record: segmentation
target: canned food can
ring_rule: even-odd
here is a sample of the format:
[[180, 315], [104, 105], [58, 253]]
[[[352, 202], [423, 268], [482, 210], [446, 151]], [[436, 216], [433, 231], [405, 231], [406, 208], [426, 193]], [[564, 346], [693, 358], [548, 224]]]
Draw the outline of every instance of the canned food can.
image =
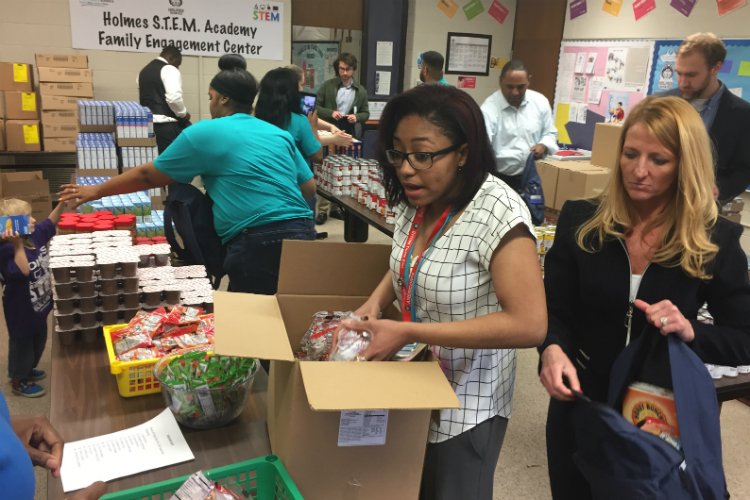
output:
[[351, 186], [346, 186], [346, 185], [342, 187], [342, 195], [345, 196], [351, 196]]
[[343, 186], [335, 186], [333, 191], [334, 195], [338, 196], [342, 196], [343, 194]]
[[378, 207], [379, 197], [377, 193], [371, 191], [370, 194], [370, 203], [369, 208], [374, 211], [378, 211]]
[[381, 196], [378, 199], [378, 214], [384, 217], [386, 216], [386, 210], [387, 202], [385, 198]]
[[351, 177], [344, 176], [342, 180], [342, 186], [346, 186], [344, 187], [351, 186], [352, 183], [351, 178]]
[[396, 219], [395, 215], [395, 211], [387, 207], [386, 216], [386, 223], [389, 224], [395, 224], [395, 219]]

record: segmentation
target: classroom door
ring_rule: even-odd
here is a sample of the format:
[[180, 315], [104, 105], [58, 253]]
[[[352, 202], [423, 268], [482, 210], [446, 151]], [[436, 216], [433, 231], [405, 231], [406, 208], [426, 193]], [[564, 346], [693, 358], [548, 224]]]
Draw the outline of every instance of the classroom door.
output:
[[517, 0], [516, 15], [512, 53], [514, 59], [520, 59], [527, 65], [531, 77], [530, 88], [544, 94], [553, 105], [559, 55], [566, 13], [566, 0]]

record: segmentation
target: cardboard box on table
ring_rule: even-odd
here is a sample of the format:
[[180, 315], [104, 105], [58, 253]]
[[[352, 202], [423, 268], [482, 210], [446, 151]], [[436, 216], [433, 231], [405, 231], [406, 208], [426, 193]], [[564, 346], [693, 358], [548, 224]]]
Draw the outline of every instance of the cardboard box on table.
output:
[[44, 220], [52, 210], [52, 202], [49, 187], [49, 181], [44, 179], [41, 171], [33, 171], [31, 172], [4, 172], [0, 173], [3, 198], [14, 198], [21, 199], [30, 203], [32, 207], [32, 216], [38, 221]]
[[40, 136], [41, 138], [40, 123], [38, 120], [9, 120], [5, 123], [7, 151], [12, 152], [32, 152], [41, 151]]
[[547, 161], [538, 161], [537, 166], [542, 182], [542, 186], [545, 197], [545, 206], [557, 211], [561, 210], [565, 201], [597, 197], [606, 187], [611, 176], [611, 170], [583, 161]]
[[3, 115], [5, 119], [24, 120], [35, 120], [39, 118], [39, 113], [37, 103], [37, 96], [35, 92], [24, 92], [2, 91], [2, 103]]
[[590, 163], [599, 166], [613, 170], [616, 164], [620, 138], [622, 133], [623, 125], [608, 123], [597, 123], [595, 129]]
[[7, 91], [32, 92], [33, 88], [32, 65], [28, 64], [5, 62], [0, 62], [0, 90]]
[[87, 55], [77, 54], [64, 54], [42, 53], [35, 54], [36, 64], [38, 67], [53, 68], [70, 68], [87, 69], [88, 67]]
[[[215, 353], [237, 356], [254, 357], [272, 360], [268, 392], [268, 427], [273, 453], [279, 456], [306, 500], [348, 499], [369, 500], [418, 498], [431, 414], [434, 409], [459, 407], [458, 399], [437, 362], [430, 359], [408, 362], [312, 362], [295, 360], [293, 353], [301, 350], [300, 340], [308, 329], [316, 312], [330, 310], [353, 311], [363, 304], [389, 270], [390, 246], [284, 241], [282, 252], [278, 292], [275, 296], [215, 292]], [[369, 446], [338, 446], [342, 419], [353, 417], [358, 410], [371, 410], [382, 416], [388, 409], [384, 444]], [[399, 313], [391, 309], [386, 316], [398, 320]]]

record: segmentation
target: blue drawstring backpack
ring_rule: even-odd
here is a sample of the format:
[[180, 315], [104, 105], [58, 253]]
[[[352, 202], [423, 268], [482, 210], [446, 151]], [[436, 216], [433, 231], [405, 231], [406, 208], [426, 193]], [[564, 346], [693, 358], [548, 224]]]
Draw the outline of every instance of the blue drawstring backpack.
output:
[[[582, 395], [578, 395], [573, 415], [578, 452], [572, 458], [592, 488], [593, 499], [601, 500], [715, 500], [729, 498], [723, 469], [719, 411], [714, 383], [704, 364], [686, 344], [673, 334], [664, 337], [656, 328], [649, 326], [640, 337], [632, 342], [617, 358], [611, 372], [608, 405], [594, 402]], [[625, 419], [621, 413], [623, 397], [634, 379], [673, 390], [682, 443], [681, 452], [656, 436], [641, 430]]]
[[529, 155], [522, 179], [520, 195], [528, 207], [534, 225], [538, 225], [543, 223], [545, 219], [545, 203], [541, 180], [537, 170], [533, 152]]

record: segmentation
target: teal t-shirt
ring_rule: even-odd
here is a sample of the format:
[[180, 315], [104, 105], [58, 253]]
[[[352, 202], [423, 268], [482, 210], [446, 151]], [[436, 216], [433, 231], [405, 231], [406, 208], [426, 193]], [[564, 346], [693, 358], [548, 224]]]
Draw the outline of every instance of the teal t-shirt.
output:
[[444, 85], [449, 85], [447, 81], [443, 78], [435, 82]]
[[291, 117], [287, 130], [291, 135], [295, 142], [296, 146], [304, 158], [308, 158], [318, 152], [322, 145], [316, 140], [308, 119], [305, 115], [294, 113], [290, 113]]
[[289, 133], [250, 115], [239, 113], [227, 117], [199, 122], [183, 131], [177, 138], [154, 162], [155, 168], [179, 182], [189, 183], [195, 176], [200, 175], [214, 203], [213, 209], [215, 229], [225, 244], [245, 228], [261, 226], [276, 221], [300, 218], [311, 218], [313, 214], [303, 197], [299, 186], [312, 178], [312, 172], [301, 155]]

